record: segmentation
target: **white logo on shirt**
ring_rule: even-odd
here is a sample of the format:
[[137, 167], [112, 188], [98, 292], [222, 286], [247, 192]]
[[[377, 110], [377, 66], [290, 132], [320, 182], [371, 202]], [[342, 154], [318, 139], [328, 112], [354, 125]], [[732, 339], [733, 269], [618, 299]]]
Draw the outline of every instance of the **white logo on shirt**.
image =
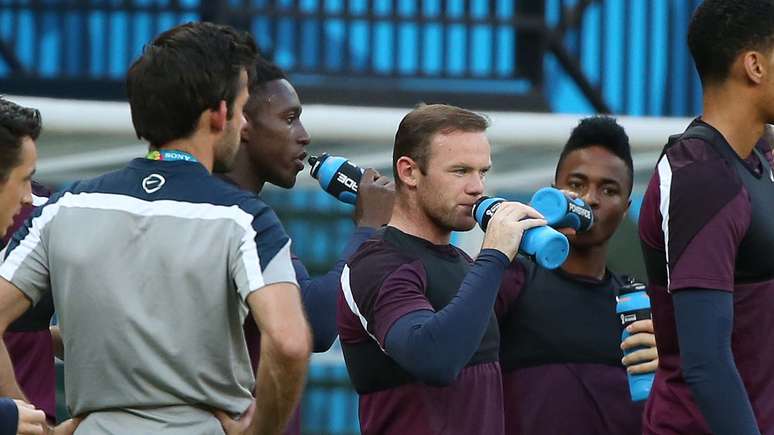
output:
[[166, 181], [164, 177], [158, 174], [151, 174], [142, 180], [142, 186], [145, 191], [150, 194], [155, 192], [159, 190], [164, 185]]

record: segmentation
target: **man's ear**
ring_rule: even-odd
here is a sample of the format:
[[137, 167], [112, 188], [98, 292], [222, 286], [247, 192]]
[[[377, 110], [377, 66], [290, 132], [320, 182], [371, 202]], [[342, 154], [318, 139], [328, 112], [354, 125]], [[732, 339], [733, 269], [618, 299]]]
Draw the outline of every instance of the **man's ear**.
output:
[[396, 175], [405, 186], [416, 187], [419, 173], [419, 167], [413, 159], [407, 156], [401, 156], [396, 162]]
[[225, 130], [228, 120], [228, 111], [227, 104], [225, 100], [221, 100], [217, 109], [217, 110], [209, 110], [210, 120], [210, 128], [215, 131], [218, 132]]
[[764, 55], [757, 51], [749, 51], [742, 54], [742, 61], [744, 72], [748, 80], [757, 85], [762, 83], [766, 74], [773, 73], [767, 70], [767, 65], [768, 61]]

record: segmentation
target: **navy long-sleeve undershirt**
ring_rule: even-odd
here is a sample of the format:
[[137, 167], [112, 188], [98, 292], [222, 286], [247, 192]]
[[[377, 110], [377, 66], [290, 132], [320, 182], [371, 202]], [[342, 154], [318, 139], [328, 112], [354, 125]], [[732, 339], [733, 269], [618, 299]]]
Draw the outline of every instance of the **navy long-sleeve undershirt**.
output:
[[493, 314], [493, 307], [501, 282], [503, 273], [510, 263], [507, 257], [499, 251], [492, 249], [483, 249], [465, 277], [456, 296], [441, 311], [420, 310], [409, 313], [397, 319], [387, 333], [385, 340], [385, 351], [402, 367], [424, 383], [443, 386], [451, 384], [478, 349]]
[[330, 271], [324, 275], [312, 278], [299, 258], [293, 257], [293, 264], [301, 291], [302, 300], [313, 335], [313, 352], [325, 352], [330, 348], [337, 336], [336, 315], [336, 309], [340, 278], [347, 259], [357, 250], [359, 246], [371, 236], [376, 230], [368, 227], [359, 227], [351, 236], [339, 259]]
[[718, 435], [760, 435], [748, 395], [735, 364], [731, 346], [731, 339], [733, 327], [733, 294], [724, 291], [707, 289], [684, 289], [672, 294], [683, 374], [699, 407], [713, 434]]

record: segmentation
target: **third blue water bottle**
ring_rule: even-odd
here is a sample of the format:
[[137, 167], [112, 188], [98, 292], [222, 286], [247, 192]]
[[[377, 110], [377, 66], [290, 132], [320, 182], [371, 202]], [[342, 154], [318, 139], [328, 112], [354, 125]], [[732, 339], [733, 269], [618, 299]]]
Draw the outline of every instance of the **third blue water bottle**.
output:
[[[631, 335], [624, 329], [633, 323], [637, 321], [651, 318], [651, 309], [650, 300], [647, 294], [645, 285], [635, 282], [629, 282], [620, 289], [617, 303], [616, 312], [619, 318], [622, 328], [621, 341], [623, 341]], [[650, 392], [655, 374], [653, 373], [646, 373], [644, 374], [628, 374], [629, 387], [632, 400], [636, 402], [646, 400]], [[639, 347], [624, 351], [625, 355], [643, 348]]]

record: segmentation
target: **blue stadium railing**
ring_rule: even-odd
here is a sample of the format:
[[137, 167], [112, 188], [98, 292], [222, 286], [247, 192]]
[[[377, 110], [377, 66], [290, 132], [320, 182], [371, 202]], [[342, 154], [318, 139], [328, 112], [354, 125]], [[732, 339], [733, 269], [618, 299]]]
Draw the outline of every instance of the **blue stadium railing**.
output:
[[696, 114], [700, 107], [699, 85], [685, 45], [685, 30], [692, 10], [700, 0], [215, 0], [0, 0], [0, 92], [23, 91], [95, 98], [102, 96], [122, 98], [121, 81], [129, 64], [154, 35], [178, 23], [204, 18], [232, 23], [254, 32], [262, 50], [290, 72], [306, 101], [332, 101], [355, 104], [389, 104], [393, 95], [407, 95], [414, 100], [453, 99], [464, 94], [470, 107], [571, 112], [589, 112], [603, 108], [614, 113], [686, 116]]

